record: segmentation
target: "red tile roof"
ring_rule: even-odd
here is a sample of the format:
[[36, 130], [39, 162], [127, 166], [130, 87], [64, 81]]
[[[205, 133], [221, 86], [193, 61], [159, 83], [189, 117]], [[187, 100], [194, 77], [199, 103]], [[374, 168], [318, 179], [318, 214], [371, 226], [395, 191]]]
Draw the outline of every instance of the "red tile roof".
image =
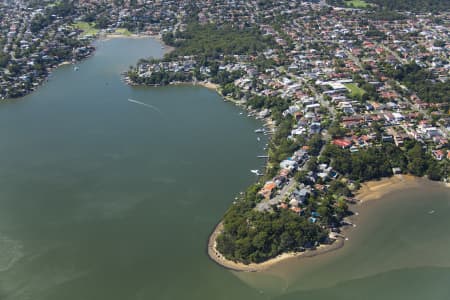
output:
[[352, 144], [352, 142], [348, 140], [344, 139], [334, 139], [332, 142], [333, 144], [338, 146], [344, 148], [350, 147]]

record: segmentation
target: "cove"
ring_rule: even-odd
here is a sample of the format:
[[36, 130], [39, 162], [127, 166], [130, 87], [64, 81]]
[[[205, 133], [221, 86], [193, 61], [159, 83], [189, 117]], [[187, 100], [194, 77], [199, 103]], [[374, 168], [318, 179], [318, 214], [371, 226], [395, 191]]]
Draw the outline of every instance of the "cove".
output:
[[[52, 74], [49, 81], [35, 92], [21, 99], [3, 103], [0, 107], [0, 244], [0, 299], [224, 299], [255, 296], [258, 292], [248, 287], [231, 273], [210, 261], [206, 253], [206, 242], [209, 234], [238, 193], [256, 179], [249, 170], [261, 167], [262, 161], [255, 156], [262, 154], [265, 141], [257, 142], [254, 129], [261, 127], [260, 123], [241, 114], [238, 108], [223, 101], [215, 92], [199, 87], [133, 88], [122, 83], [120, 74], [142, 57], [162, 56], [161, 45], [152, 39], [114, 39], [97, 42], [94, 56], [78, 64], [79, 70], [74, 72], [73, 66], [62, 66]], [[150, 105], [146, 106], [127, 101], [131, 99]]]
[[142, 57], [162, 57], [161, 45], [152, 39], [113, 39], [97, 42], [94, 56], [77, 65], [80, 70], [74, 71], [72, 66], [64, 66], [54, 71], [48, 82], [33, 93], [19, 100], [4, 102], [0, 107], [0, 299], [12, 300], [23, 299], [51, 300], [70, 299], [102, 300], [147, 299], [315, 299], [370, 299], [449, 299], [450, 261], [450, 197], [447, 188], [421, 179], [417, 188], [396, 192], [358, 207], [359, 215], [349, 241], [341, 250], [308, 259], [286, 261], [263, 273], [237, 273], [222, 268], [211, 261], [206, 254], [207, 237], [238, 193], [257, 179], [248, 170], [262, 167], [262, 161], [255, 157], [262, 154], [265, 141], [258, 142], [253, 130], [262, 126], [259, 122], [244, 116], [234, 105], [225, 102], [214, 92], [201, 87], [178, 86], [156, 88], [130, 87], [121, 82], [120, 74]]

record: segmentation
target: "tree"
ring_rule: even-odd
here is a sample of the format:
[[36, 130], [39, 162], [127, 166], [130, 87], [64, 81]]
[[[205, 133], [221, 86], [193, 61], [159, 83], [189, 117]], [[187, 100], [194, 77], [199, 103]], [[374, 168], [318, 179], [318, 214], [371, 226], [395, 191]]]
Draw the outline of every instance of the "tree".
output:
[[429, 179], [432, 180], [438, 181], [441, 180], [442, 176], [442, 171], [440, 167], [437, 162], [433, 158], [430, 162], [427, 170], [426, 173], [427, 174]]
[[95, 27], [101, 29], [107, 28], [108, 24], [109, 26], [109, 22], [110, 22], [108, 17], [104, 15], [103, 15], [98, 18], [97, 18], [95, 23]]
[[7, 66], [10, 60], [10, 58], [8, 54], [6, 53], [4, 53], [0, 51], [0, 68], [3, 68]]
[[309, 152], [311, 155], [316, 156], [319, 154], [324, 142], [323, 141], [321, 138], [320, 134], [313, 134], [307, 144], [310, 147]]
[[427, 162], [425, 158], [424, 157], [424, 152], [420, 143], [415, 143], [413, 147], [409, 149], [407, 153], [409, 162], [407, 167], [410, 173], [417, 176], [422, 176], [424, 175], [426, 170], [427, 170]]
[[315, 157], [311, 157], [307, 163], [307, 165], [306, 166], [309, 171], [317, 171], [318, 167], [317, 158]]
[[336, 121], [332, 123], [328, 129], [328, 133], [334, 138], [341, 137], [345, 135], [346, 131], [345, 129], [341, 127], [338, 121]]

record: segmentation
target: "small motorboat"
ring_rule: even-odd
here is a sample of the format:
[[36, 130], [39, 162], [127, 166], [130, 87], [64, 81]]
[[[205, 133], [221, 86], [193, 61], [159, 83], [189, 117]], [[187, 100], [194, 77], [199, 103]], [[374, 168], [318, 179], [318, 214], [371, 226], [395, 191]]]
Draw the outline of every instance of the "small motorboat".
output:
[[251, 172], [258, 176], [262, 176], [263, 174], [258, 171], [260, 170], [250, 170]]

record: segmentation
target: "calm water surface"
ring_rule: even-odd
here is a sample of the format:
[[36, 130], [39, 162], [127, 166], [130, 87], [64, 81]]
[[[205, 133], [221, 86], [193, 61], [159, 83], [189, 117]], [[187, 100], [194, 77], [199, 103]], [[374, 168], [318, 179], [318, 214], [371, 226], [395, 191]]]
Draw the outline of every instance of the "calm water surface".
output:
[[[264, 274], [238, 274], [244, 281], [278, 299], [350, 299], [450, 299], [450, 233], [450, 194], [448, 189], [441, 184], [419, 179], [417, 187], [393, 192], [379, 200], [371, 201], [352, 207], [359, 215], [353, 219], [357, 226], [348, 233], [349, 239], [343, 248], [337, 251], [310, 258], [292, 260], [281, 263]], [[273, 275], [280, 279], [277, 284], [273, 279]]]
[[[423, 182], [423, 188], [390, 195], [381, 202], [361, 207], [360, 218], [369, 219], [357, 227], [348, 246], [342, 250], [319, 258], [289, 261], [261, 274], [235, 273], [221, 268], [209, 260], [206, 254], [206, 240], [211, 230], [239, 191], [255, 180], [249, 170], [260, 167], [262, 162], [255, 157], [263, 152], [263, 142], [258, 142], [253, 131], [262, 124], [241, 115], [236, 107], [222, 101], [216, 93], [199, 87], [132, 88], [121, 83], [119, 74], [142, 57], [162, 56], [161, 45], [149, 39], [116, 39], [97, 43], [98, 50], [93, 57], [79, 64], [79, 72], [66, 65], [54, 72], [49, 82], [36, 92], [22, 99], [0, 104], [0, 288], [0, 299], [81, 299], [85, 300], [166, 299], [317, 299], [413, 299], [450, 299], [450, 198], [447, 190], [439, 185]], [[147, 105], [129, 102], [129, 98]]]

